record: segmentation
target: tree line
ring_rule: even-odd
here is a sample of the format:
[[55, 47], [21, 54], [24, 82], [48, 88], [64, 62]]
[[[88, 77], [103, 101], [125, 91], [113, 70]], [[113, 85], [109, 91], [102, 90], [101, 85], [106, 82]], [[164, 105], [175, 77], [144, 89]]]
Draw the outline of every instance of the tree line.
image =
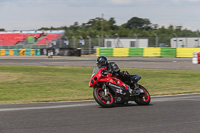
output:
[[[175, 37], [175, 35], [179, 37], [194, 37], [198, 36], [198, 29], [197, 31], [193, 31], [188, 29], [181, 26], [177, 26], [169, 25], [168, 27], [160, 26], [157, 24], [153, 24], [149, 19], [145, 18], [133, 17], [130, 19], [125, 23], [121, 25], [117, 25], [114, 17], [112, 17], [107, 20], [103, 18], [97, 17], [96, 18], [90, 19], [88, 22], [80, 24], [76, 22], [72, 25], [68, 26], [54, 27], [43, 27], [37, 30], [65, 30], [66, 34], [66, 37], [69, 39], [73, 37], [78, 38], [81, 36], [86, 39], [88, 35], [92, 38], [97, 38], [97, 35], [101, 37], [101, 39], [105, 38], [105, 36], [112, 38], [116, 37], [117, 34], [120, 37], [127, 37], [134, 38], [132, 37], [145, 38], [149, 38], [149, 43], [153, 45], [154, 43], [155, 45], [155, 41], [154, 37], [157, 36], [159, 39], [159, 43], [163, 42], [164, 43], [170, 44], [170, 38]], [[6, 29], [0, 29], [0, 31], [4, 31]]]
[[167, 27], [161, 26], [161, 27], [157, 24], [153, 24], [149, 19], [145, 18], [133, 17], [125, 23], [121, 25], [116, 25], [116, 23], [115, 18], [112, 17], [107, 20], [99, 17], [95, 17], [97, 18], [91, 19], [85, 23], [80, 24], [76, 22], [72, 25], [68, 27], [66, 26], [56, 27], [58, 28], [53, 27], [47, 28], [48, 27], [43, 27], [38, 30], [57, 30], [64, 29], [66, 32], [66, 36], [69, 37], [73, 37], [71, 36], [77, 37], [81, 36], [86, 39], [88, 35], [92, 38], [96, 38], [96, 35], [103, 36], [101, 35], [106, 35], [110, 37], [116, 37], [116, 33], [117, 34], [121, 37], [134, 37], [135, 34], [139, 37], [153, 37], [156, 35], [155, 34], [160, 37], [167, 37], [169, 38], [174, 37], [174, 32], [177, 36], [182, 37], [196, 37], [199, 31], [194, 31], [184, 28], [181, 26], [176, 26], [170, 25]]
[[[96, 38], [96, 35], [102, 36], [102, 32], [104, 36], [107, 35], [110, 37], [115, 37], [116, 33], [117, 34], [121, 37], [133, 37], [135, 33], [138, 37], [152, 37], [156, 34], [160, 37], [173, 37], [175, 32], [177, 36], [182, 37], [195, 37], [199, 31], [194, 31], [184, 28], [181, 26], [177, 26], [169, 25], [168, 27], [160, 26], [157, 24], [153, 24], [149, 19], [145, 18], [133, 17], [130, 19], [125, 23], [121, 25], [116, 25], [116, 19], [112, 17], [107, 20], [99, 17], [95, 17], [97, 18], [91, 19], [85, 23], [80, 24], [76, 22], [72, 25], [68, 26], [54, 27], [43, 27], [37, 30], [65, 30], [66, 32], [66, 36], [69, 37], [73, 37], [71, 36], [77, 37], [81, 36], [86, 39], [88, 35], [92, 38]], [[0, 31], [5, 31], [5, 29], [1, 28], [0, 27]]]

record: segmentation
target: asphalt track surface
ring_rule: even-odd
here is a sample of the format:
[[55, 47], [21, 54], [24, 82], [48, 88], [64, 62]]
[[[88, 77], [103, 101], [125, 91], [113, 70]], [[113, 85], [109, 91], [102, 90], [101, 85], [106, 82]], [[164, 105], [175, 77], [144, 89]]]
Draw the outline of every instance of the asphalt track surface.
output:
[[[200, 94], [189, 95], [170, 96], [158, 97], [153, 97], [150, 106], [139, 106], [132, 102], [124, 106], [118, 106], [111, 108], [101, 108], [96, 102], [92, 101], [45, 103], [9, 104], [0, 104], [0, 133], [128, 133], [132, 132], [141, 133], [200, 133]], [[109, 61], [114, 61], [122, 68], [138, 68], [161, 69], [188, 70], [200, 70], [200, 65], [196, 65], [192, 64], [192, 58], [163, 58], [117, 57], [108, 57]], [[34, 57], [26, 56], [17, 57], [13, 56], [0, 56], [0, 65], [29, 65], [52, 66], [66, 66], [89, 67], [95, 67], [96, 58], [95, 56], [71, 57], [54, 57], [50, 60], [45, 56]]]
[[[166, 58], [146, 57], [108, 57], [108, 59], [111, 63], [113, 61], [117, 63], [120, 68], [137, 68], [158, 69], [164, 69], [183, 70], [200, 70], [200, 65], [196, 64], [192, 64], [192, 58]], [[67, 66], [88, 67], [95, 67], [96, 65], [96, 56], [90, 56], [74, 57], [70, 57], [64, 56], [66, 57], [56, 56], [52, 57], [54, 58], [49, 58], [46, 56], [0, 56], [0, 65], [30, 65], [51, 66]]]
[[10, 104], [0, 105], [0, 133], [129, 133], [133, 132], [138, 133], [199, 133], [200, 129], [200, 94], [191, 94], [189, 95], [170, 96], [158, 97], [153, 97], [150, 105], [146, 106], [139, 106], [132, 102], [127, 105], [123, 106], [116, 106], [112, 108], [103, 108], [98, 105], [94, 101], [70, 102], [48, 103], [15, 104]]

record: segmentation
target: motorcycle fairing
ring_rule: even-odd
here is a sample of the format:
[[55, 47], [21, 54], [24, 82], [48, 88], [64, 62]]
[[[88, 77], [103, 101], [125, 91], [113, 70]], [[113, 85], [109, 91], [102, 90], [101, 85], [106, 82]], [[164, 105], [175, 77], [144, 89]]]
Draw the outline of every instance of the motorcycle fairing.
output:
[[[120, 102], [125, 101], [129, 100], [128, 99], [127, 95], [131, 94], [129, 93], [129, 89], [128, 85], [123, 82], [122, 81], [118, 79], [116, 75], [114, 76], [111, 74], [107, 74], [106, 76], [102, 75], [102, 71], [103, 71], [107, 68], [102, 68], [97, 71], [94, 69], [92, 77], [89, 83], [89, 86], [94, 88], [97, 84], [97, 83], [102, 82], [104, 82], [106, 85], [108, 87], [115, 93], [116, 101]], [[116, 100], [120, 98], [120, 101]]]
[[103, 76], [102, 73], [103, 70], [106, 70], [106, 68], [101, 68], [97, 73], [93, 75], [89, 83], [90, 88], [91, 87], [93, 87], [97, 84], [95, 83], [102, 82], [111, 83], [117, 86], [122, 87], [123, 87], [127, 90], [128, 90], [128, 86], [123, 82], [118, 79], [119, 78], [113, 77], [112, 78], [112, 74], [108, 74], [107, 76]]
[[136, 74], [137, 75], [131, 75], [131, 78], [134, 79], [135, 82], [138, 82], [141, 78], [141, 76], [140, 76]]

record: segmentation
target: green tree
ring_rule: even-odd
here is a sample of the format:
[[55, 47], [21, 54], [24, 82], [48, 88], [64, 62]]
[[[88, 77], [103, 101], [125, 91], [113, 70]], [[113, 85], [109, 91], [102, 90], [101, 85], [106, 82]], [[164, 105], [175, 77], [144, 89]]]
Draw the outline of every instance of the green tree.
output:
[[0, 28], [0, 31], [5, 31], [5, 29], [4, 28]]
[[132, 29], [133, 27], [136, 28], [147, 29], [151, 28], [151, 24], [150, 20], [145, 18], [144, 19], [142, 18], [134, 17], [129, 20], [128, 21], [125, 25], [124, 23], [125, 28]]
[[[143, 37], [148, 38], [150, 46], [155, 46], [155, 34], [157, 35], [159, 39], [159, 43], [165, 43], [169, 45], [171, 37], [174, 37], [174, 33], [176, 33], [178, 37], [197, 37], [196, 32], [198, 32], [199, 31], [194, 31], [186, 29], [185, 29], [181, 26], [177, 26], [169, 25], [167, 28], [163, 26], [159, 27], [159, 25], [157, 24], [152, 24], [150, 20], [145, 18], [133, 17], [130, 19], [125, 23], [121, 25], [116, 25], [116, 21], [114, 17], [109, 18], [108, 20], [100, 18], [101, 17], [97, 17], [89, 20], [88, 22], [80, 24], [76, 22], [68, 27], [67, 26], [57, 27], [58, 28], [53, 27], [47, 28], [49, 27], [43, 27], [39, 29], [42, 30], [50, 30], [54, 29], [56, 30], [60, 30], [62, 29], [66, 31], [66, 34], [67, 38], [71, 38], [73, 36], [76, 38], [80, 38], [80, 35], [81, 36], [86, 39], [88, 35], [92, 38], [97, 38], [96, 34], [97, 35], [101, 36], [102, 28], [104, 29], [103, 31], [104, 35], [108, 35], [110, 37], [116, 37], [115, 33], [116, 34], [117, 34], [121, 37], [130, 37], [135, 38], [136, 33], [139, 38]], [[103, 23], [103, 28], [102, 26]]]

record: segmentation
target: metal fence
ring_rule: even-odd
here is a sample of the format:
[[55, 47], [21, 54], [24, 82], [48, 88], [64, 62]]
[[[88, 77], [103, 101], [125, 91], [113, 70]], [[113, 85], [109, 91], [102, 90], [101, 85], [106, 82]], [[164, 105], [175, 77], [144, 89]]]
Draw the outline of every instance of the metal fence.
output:
[[[56, 40], [52, 40], [50, 43], [47, 39], [43, 44], [37, 44], [37, 42], [33, 43], [29, 43], [32, 41], [28, 40], [30, 41], [25, 40], [20, 42], [15, 45], [4, 45], [7, 44], [7, 43], [0, 39], [0, 49], [39, 49], [52, 47], [55, 48], [81, 48], [82, 54], [92, 54], [96, 52], [96, 48], [105, 46], [104, 41], [103, 43], [99, 37], [94, 38], [90, 38], [89, 35], [87, 38], [77, 37], [78, 38], [72, 37], [68, 39], [66, 37], [62, 37]], [[148, 38], [148, 47], [171, 47], [172, 45], [172, 38], [170, 37], [160, 37], [157, 36], [153, 37], [146, 37], [147, 40]], [[182, 47], [183, 45], [181, 44], [185, 44], [184, 47], [188, 47], [192, 46], [187, 43], [191, 43], [193, 42], [184, 41], [186, 42], [181, 41], [177, 39], [179, 41], [175, 43], [179, 44], [180, 42], [180, 45], [175, 45], [178, 47]], [[193, 37], [194, 39], [193, 44], [194, 42], [194, 46], [192, 45], [194, 47], [200, 47], [200, 46], [196, 44], [200, 44], [199, 42], [199, 38], [195, 37]], [[140, 39], [140, 37], [136, 38], [139, 39]], [[176, 42], [173, 39], [174, 43]], [[122, 46], [123, 48], [123, 44], [122, 42]], [[131, 48], [131, 47], [132, 46], [128, 47]], [[139, 43], [138, 46], [140, 45]], [[118, 39], [120, 39], [119, 37]]]

